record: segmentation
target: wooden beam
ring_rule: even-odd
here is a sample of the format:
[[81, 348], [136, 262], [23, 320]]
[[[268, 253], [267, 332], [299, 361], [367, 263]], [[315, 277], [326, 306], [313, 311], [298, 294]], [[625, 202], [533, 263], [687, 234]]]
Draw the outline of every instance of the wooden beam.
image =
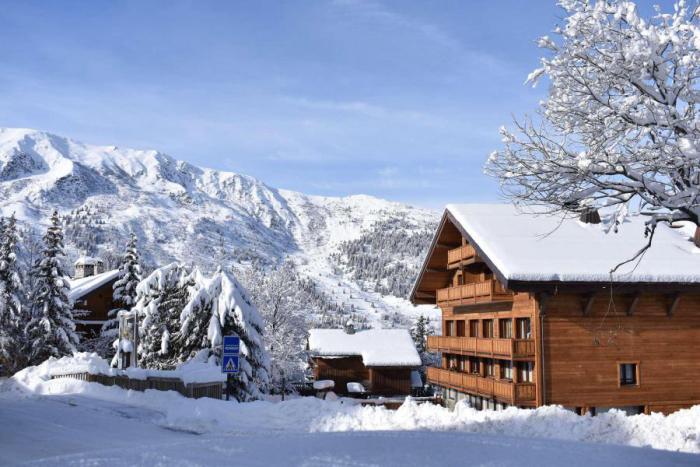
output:
[[436, 248], [441, 248], [452, 249], [460, 247], [460, 244], [444, 243], [437, 243], [436, 246]]
[[429, 292], [417, 291], [415, 296], [419, 298], [424, 298], [435, 299], [436, 295], [436, 293], [434, 292]]
[[627, 309], [627, 316], [632, 316], [634, 315], [634, 311], [641, 297], [641, 293], [635, 293], [632, 297], [631, 301]]
[[672, 316], [676, 309], [679, 302], [681, 298], [681, 294], [680, 293], [676, 293], [669, 298], [671, 298], [671, 302], [667, 310], [667, 316]]
[[425, 270], [426, 272], [437, 273], [444, 273], [449, 272], [449, 270], [445, 268], [446, 269], [438, 268], [426, 268]]
[[596, 293], [591, 293], [593, 294], [589, 294], [583, 310], [583, 316], [589, 316], [590, 312], [596, 297]]

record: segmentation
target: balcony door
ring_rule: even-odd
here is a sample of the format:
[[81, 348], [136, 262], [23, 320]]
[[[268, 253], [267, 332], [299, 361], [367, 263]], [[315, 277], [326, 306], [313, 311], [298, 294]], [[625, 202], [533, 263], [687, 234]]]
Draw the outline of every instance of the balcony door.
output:
[[530, 318], [516, 318], [516, 339], [531, 339], [531, 331]]

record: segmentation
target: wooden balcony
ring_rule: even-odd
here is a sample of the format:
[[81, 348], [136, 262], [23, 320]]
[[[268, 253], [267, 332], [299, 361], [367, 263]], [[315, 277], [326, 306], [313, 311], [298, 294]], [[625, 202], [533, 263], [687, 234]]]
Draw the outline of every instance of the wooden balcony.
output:
[[433, 352], [475, 356], [484, 356], [494, 358], [500, 358], [513, 359], [535, 357], [535, 341], [532, 339], [513, 339], [491, 338], [458, 337], [436, 336], [428, 336], [427, 343], [429, 351]]
[[429, 383], [440, 386], [447, 387], [460, 391], [492, 399], [512, 405], [532, 405], [536, 398], [535, 383], [516, 383], [506, 380], [498, 380], [490, 378], [484, 378], [479, 375], [475, 375], [433, 367], [427, 367], [427, 378]]
[[479, 303], [501, 301], [512, 301], [514, 297], [513, 293], [506, 290], [500, 282], [496, 280], [491, 279], [484, 281], [471, 283], [455, 287], [451, 287], [437, 290], [437, 306], [458, 306]]
[[470, 245], [459, 247], [448, 251], [448, 269], [454, 269], [463, 266], [483, 261], [478, 255], [474, 247]]

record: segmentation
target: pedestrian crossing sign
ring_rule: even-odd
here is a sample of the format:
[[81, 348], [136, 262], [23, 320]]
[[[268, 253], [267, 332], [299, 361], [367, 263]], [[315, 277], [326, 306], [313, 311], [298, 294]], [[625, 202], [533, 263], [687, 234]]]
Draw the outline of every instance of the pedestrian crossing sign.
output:
[[233, 356], [227, 355], [222, 357], [222, 372], [226, 373], [239, 374], [239, 356]]

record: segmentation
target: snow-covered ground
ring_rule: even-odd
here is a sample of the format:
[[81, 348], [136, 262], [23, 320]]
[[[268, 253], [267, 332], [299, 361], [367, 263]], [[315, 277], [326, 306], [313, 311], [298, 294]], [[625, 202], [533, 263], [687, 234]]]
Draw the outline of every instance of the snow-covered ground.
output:
[[221, 462], [228, 465], [537, 465], [700, 465], [700, 406], [665, 417], [660, 415], [629, 417], [617, 411], [593, 417], [579, 417], [558, 407], [550, 407], [529, 411], [512, 408], [501, 412], [478, 412], [462, 404], [453, 412], [441, 407], [407, 402], [395, 412], [379, 407], [362, 407], [351, 401], [332, 402], [311, 398], [299, 398], [281, 402], [234, 403], [209, 399], [189, 400], [173, 392], [147, 391], [143, 393], [69, 379], [49, 380], [47, 368], [31, 368], [0, 384], [0, 465], [26, 462], [51, 465], [210, 465]]

